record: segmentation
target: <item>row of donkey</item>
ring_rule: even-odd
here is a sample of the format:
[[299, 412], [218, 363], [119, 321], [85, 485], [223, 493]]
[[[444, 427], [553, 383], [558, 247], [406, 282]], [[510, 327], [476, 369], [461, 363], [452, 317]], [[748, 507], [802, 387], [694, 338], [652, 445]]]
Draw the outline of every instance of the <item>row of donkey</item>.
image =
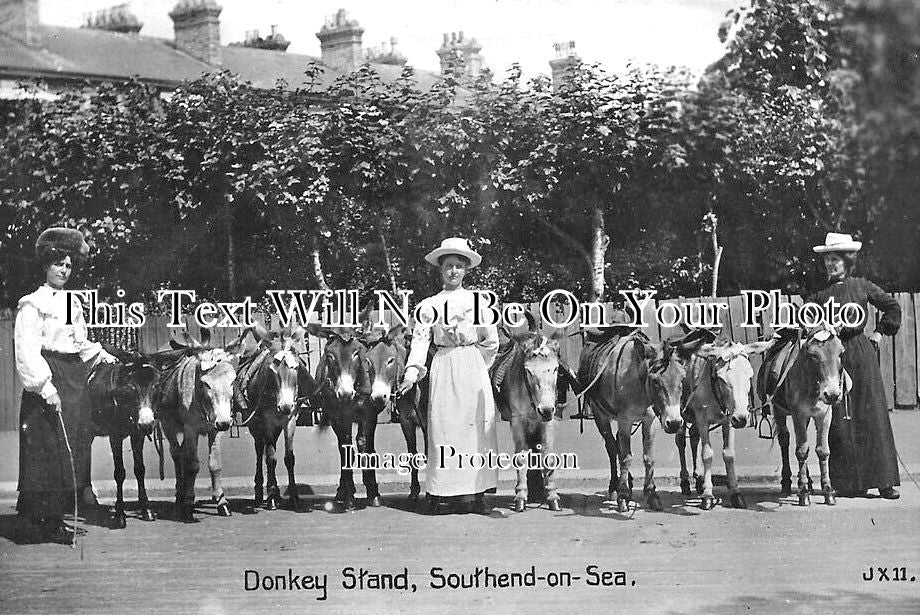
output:
[[[241, 412], [254, 441], [256, 456], [254, 505], [274, 509], [282, 503], [276, 476], [276, 444], [284, 432], [290, 506], [300, 507], [294, 471], [293, 437], [302, 400], [322, 408], [324, 425], [333, 427], [339, 446], [341, 473], [333, 505], [342, 510], [355, 508], [355, 482], [346, 456], [353, 443], [360, 452], [374, 453], [377, 418], [390, 402], [395, 403], [409, 453], [417, 453], [417, 430], [427, 433], [427, 379], [402, 397], [395, 394], [405, 366], [409, 336], [401, 325], [384, 332], [371, 328], [367, 310], [360, 330], [310, 326], [269, 331], [258, 325], [223, 347], [214, 347], [205, 328], [200, 341], [183, 332], [183, 341], [172, 340], [170, 349], [147, 355], [133, 355], [111, 349], [120, 362], [98, 366], [88, 379], [100, 435], [110, 437], [117, 488], [113, 527], [125, 527], [123, 439], [131, 437], [141, 519], [153, 520], [144, 484], [143, 441], [152, 432], [167, 438], [176, 474], [176, 519], [194, 522], [195, 482], [199, 469], [197, 447], [200, 436], [207, 437], [213, 499], [219, 515], [230, 516], [230, 508], [221, 485], [220, 433], [231, 427], [233, 412]], [[529, 332], [508, 333], [507, 369], [496, 391], [499, 406], [507, 408], [516, 452], [552, 453], [552, 425], [557, 380], [562, 377], [591, 405], [610, 460], [609, 496], [623, 512], [632, 498], [630, 434], [634, 425], [641, 425], [645, 468], [644, 492], [649, 509], [661, 510], [653, 475], [653, 424], [657, 419], [667, 434], [682, 434], [687, 424], [702, 443], [703, 474], [698, 484], [704, 510], [713, 506], [709, 428], [722, 427], [724, 457], [733, 507], [745, 507], [734, 471], [733, 429], [747, 425], [752, 371], [749, 354], [767, 352], [758, 382], [761, 396], [771, 400], [783, 457], [782, 490], [790, 493], [787, 417], [791, 414], [796, 431], [800, 504], [808, 505], [811, 486], [806, 462], [809, 451], [805, 429], [812, 418], [816, 422], [822, 488], [828, 505], [835, 502], [827, 471], [829, 410], [843, 394], [845, 378], [840, 362], [843, 346], [833, 329], [823, 328], [746, 345], [721, 340], [707, 330], [690, 331], [680, 338], [653, 344], [640, 331], [619, 326], [589, 331], [576, 375], [561, 361], [558, 333], [545, 337], [531, 320]], [[536, 474], [520, 469], [515, 490], [515, 509], [523, 512], [531, 489], [538, 488], [552, 510], [560, 509], [551, 469]], [[295, 348], [307, 332], [327, 340], [315, 376], [311, 375]], [[369, 506], [382, 505], [374, 470], [361, 471]], [[410, 500], [417, 501], [421, 492], [416, 469], [411, 474]], [[258, 349], [243, 356], [243, 339], [251, 333], [259, 343]], [[681, 446], [683, 492], [689, 495], [689, 482]]]

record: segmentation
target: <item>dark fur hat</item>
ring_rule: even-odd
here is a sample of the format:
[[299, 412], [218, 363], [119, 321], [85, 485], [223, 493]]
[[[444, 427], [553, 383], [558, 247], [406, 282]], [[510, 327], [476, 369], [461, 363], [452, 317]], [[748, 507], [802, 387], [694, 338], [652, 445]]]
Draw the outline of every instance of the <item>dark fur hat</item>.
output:
[[79, 230], [61, 227], [53, 227], [45, 230], [39, 235], [35, 245], [36, 256], [43, 263], [69, 255], [73, 259], [85, 259], [89, 253], [89, 246], [85, 241], [83, 233]]

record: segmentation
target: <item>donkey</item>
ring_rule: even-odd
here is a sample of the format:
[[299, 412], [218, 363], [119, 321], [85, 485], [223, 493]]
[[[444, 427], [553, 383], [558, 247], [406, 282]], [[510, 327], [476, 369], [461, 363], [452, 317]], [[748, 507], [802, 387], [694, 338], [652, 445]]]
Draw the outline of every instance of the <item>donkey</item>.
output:
[[[709, 511], [713, 506], [712, 462], [713, 452], [710, 440], [710, 426], [717, 425], [722, 428], [723, 458], [726, 469], [731, 505], [736, 508], [746, 508], [746, 503], [739, 489], [734, 464], [734, 430], [745, 427], [749, 420], [749, 399], [753, 370], [748, 357], [752, 354], [763, 352], [774, 344], [773, 340], [748, 344], [732, 343], [714, 344], [708, 343], [699, 348], [692, 359], [686, 376], [684, 389], [686, 393], [684, 415], [686, 420], [696, 428], [702, 445], [703, 481], [701, 508]], [[685, 460], [681, 454], [682, 469], [681, 476], [686, 476]]]
[[[339, 510], [351, 510], [355, 508], [355, 488], [352, 466], [349, 462], [354, 450], [352, 424], [357, 421], [357, 452], [362, 453], [375, 453], [374, 441], [378, 410], [368, 402], [371, 384], [368, 372], [366, 348], [353, 329], [344, 329], [322, 326], [316, 323], [310, 323], [307, 330], [310, 334], [327, 340], [322, 356], [318, 364], [315, 379], [317, 391], [314, 397], [324, 410], [325, 420], [330, 422], [337, 438], [340, 458], [340, 478], [333, 505]], [[374, 469], [362, 470], [368, 504], [373, 507], [380, 507], [382, 503]]]
[[[253, 437], [256, 457], [254, 484], [254, 506], [259, 507], [264, 503], [267, 510], [276, 510], [281, 503], [281, 496], [276, 477], [277, 455], [276, 445], [280, 434], [284, 432], [285, 450], [284, 460], [288, 475], [288, 495], [293, 510], [299, 509], [299, 496], [294, 474], [295, 458], [293, 443], [298, 414], [297, 399], [311, 395], [314, 389], [312, 376], [308, 372], [294, 346], [303, 340], [304, 329], [286, 327], [277, 332], [270, 332], [258, 323], [251, 331], [261, 346], [247, 359], [241, 359], [235, 383], [238, 394], [234, 396], [234, 410], [249, 415], [244, 421]], [[263, 456], [267, 473], [268, 491], [267, 500], [264, 493]], [[246, 411], [241, 407], [242, 402], [247, 406]]]
[[113, 347], [106, 346], [107, 350], [119, 359], [119, 363], [98, 363], [88, 377], [88, 389], [93, 410], [93, 420], [96, 436], [108, 436], [114, 464], [114, 477], [117, 489], [115, 508], [109, 525], [114, 529], [125, 529], [126, 517], [124, 509], [123, 484], [126, 476], [123, 455], [123, 440], [130, 437], [134, 463], [134, 473], [137, 481], [139, 512], [141, 520], [154, 521], [154, 516], [149, 507], [149, 502], [145, 486], [145, 467], [143, 455], [144, 438], [152, 433], [155, 421], [154, 396], [159, 371], [153, 364], [140, 355], [127, 353]]
[[810, 506], [811, 487], [807, 464], [809, 451], [807, 428], [811, 419], [815, 421], [817, 441], [816, 452], [819, 460], [822, 491], [827, 505], [836, 505], [836, 495], [830, 482], [828, 471], [829, 444], [828, 437], [833, 405], [839, 402], [850, 387], [849, 375], [843, 370], [841, 358], [844, 347], [835, 329], [829, 325], [808, 330], [804, 342], [800, 329], [795, 332], [795, 339], [783, 345], [765, 359], [758, 376], [758, 393], [772, 405], [782, 457], [781, 495], [791, 495], [791, 471], [789, 463], [789, 433], [785, 417], [791, 415], [796, 436], [796, 456], [799, 463], [798, 486], [798, 501], [801, 506]]
[[[559, 340], [565, 335], [561, 329], [547, 337], [537, 332], [534, 320], [528, 318], [530, 325], [528, 332], [512, 334], [502, 327], [504, 334], [511, 339], [513, 354], [507, 359], [508, 363], [497, 392], [497, 403], [508, 408], [515, 453], [526, 458], [527, 454], [547, 455], [553, 452], [554, 416], [556, 408], [557, 380], [560, 363], [560, 353]], [[528, 498], [528, 469], [526, 464], [518, 463], [515, 493], [515, 511], [521, 512], [525, 511]], [[560, 511], [559, 497], [556, 491], [553, 468], [545, 467], [538, 478], [544, 489], [548, 508], [553, 511]]]
[[[371, 382], [370, 405], [378, 414], [384, 410], [388, 402], [395, 404], [401, 428], [406, 442], [408, 454], [414, 456], [418, 454], [417, 429], [421, 429], [423, 442], [427, 458], [427, 390], [428, 380], [424, 379], [403, 395], [395, 396], [396, 389], [403, 375], [408, 354], [406, 339], [408, 334], [405, 326], [397, 324], [381, 335], [365, 326], [364, 340], [368, 348], [366, 356], [369, 376]], [[411, 464], [410, 475], [411, 480], [409, 502], [419, 501], [421, 487], [418, 478], [418, 469], [416, 464]]]
[[236, 375], [230, 360], [238, 352], [243, 335], [225, 349], [209, 347], [210, 331], [202, 328], [202, 339], [200, 343], [184, 332], [187, 344], [154, 356], [172, 360], [158, 386], [160, 424], [168, 441], [176, 475], [176, 489], [177, 521], [194, 522], [195, 482], [199, 469], [197, 447], [199, 435], [207, 435], [213, 500], [220, 516], [230, 516], [231, 512], [221, 484], [220, 433], [229, 429], [232, 422], [231, 405], [232, 386]]
[[[681, 425], [680, 402], [682, 383], [686, 373], [685, 361], [705, 341], [696, 331], [676, 340], [654, 344], [637, 329], [619, 339], [616, 334], [630, 329], [619, 326], [607, 328], [605, 335], [598, 342], [586, 344], [581, 353], [578, 377], [579, 383], [587, 383], [581, 393], [592, 407], [597, 428], [604, 440], [611, 468], [611, 478], [607, 493], [610, 499], [616, 498], [618, 511], [626, 512], [632, 496], [630, 468], [632, 462], [631, 443], [631, 426], [641, 421], [645, 470], [644, 493], [648, 507], [659, 512], [663, 508], [654, 483], [653, 434], [652, 427], [657, 416], [665, 433], [674, 434]], [[614, 439], [611, 422], [616, 420], [618, 429]], [[620, 464], [618, 480], [617, 456]]]

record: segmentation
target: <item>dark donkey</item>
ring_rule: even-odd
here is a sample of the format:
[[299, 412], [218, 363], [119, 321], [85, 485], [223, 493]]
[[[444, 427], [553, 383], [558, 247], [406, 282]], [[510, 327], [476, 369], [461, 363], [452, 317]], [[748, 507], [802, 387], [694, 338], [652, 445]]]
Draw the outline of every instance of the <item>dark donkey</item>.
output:
[[134, 472], [137, 482], [139, 513], [141, 520], [154, 521], [154, 516], [150, 509], [145, 486], [145, 466], [143, 456], [144, 438], [152, 433], [155, 421], [154, 401], [158, 372], [155, 366], [143, 356], [124, 352], [113, 347], [105, 346], [107, 351], [118, 358], [120, 362], [110, 364], [98, 363], [88, 377], [88, 389], [92, 403], [95, 435], [109, 438], [114, 464], [114, 477], [117, 488], [115, 508], [110, 524], [113, 529], [122, 529], [126, 527], [126, 516], [124, 510], [123, 485], [126, 475], [123, 456], [123, 440], [130, 437], [134, 463]]
[[225, 349], [209, 347], [210, 331], [203, 328], [201, 344], [184, 332], [187, 345], [153, 356], [168, 360], [169, 364], [158, 386], [159, 400], [159, 419], [169, 444], [176, 475], [176, 490], [177, 520], [194, 523], [195, 482], [199, 469], [197, 446], [200, 434], [208, 438], [209, 466], [212, 482], [212, 500], [216, 503], [219, 516], [230, 516], [230, 509], [220, 482], [221, 465], [219, 435], [232, 424], [231, 403], [232, 387], [235, 377], [235, 369], [230, 362], [232, 353], [238, 352], [242, 336]]
[[811, 419], [815, 421], [817, 442], [816, 451], [819, 460], [822, 488], [827, 506], [836, 504], [836, 495], [829, 480], [828, 467], [829, 448], [828, 437], [833, 405], [841, 400], [849, 388], [848, 374], [843, 370], [841, 356], [845, 349], [835, 330], [826, 326], [809, 330], [806, 339], [802, 342], [800, 330], [785, 330], [781, 336], [780, 345], [765, 359], [758, 376], [758, 394], [772, 406], [782, 456], [781, 495], [791, 495], [791, 469], [789, 463], [789, 432], [785, 418], [791, 414], [796, 435], [796, 456], [799, 462], [798, 495], [799, 505], [809, 506], [811, 489], [807, 463], [809, 451], [807, 428]]
[[242, 412], [247, 417], [244, 421], [253, 437], [256, 456], [256, 468], [254, 480], [255, 495], [254, 502], [256, 507], [261, 506], [264, 498], [263, 455], [268, 476], [268, 495], [264, 502], [267, 509], [274, 510], [281, 504], [281, 496], [276, 477], [277, 456], [276, 445], [280, 434], [284, 432], [285, 448], [284, 462], [288, 473], [288, 494], [292, 508], [299, 509], [299, 496], [294, 474], [295, 458], [293, 443], [298, 416], [298, 399], [309, 396], [314, 391], [313, 380], [293, 345], [303, 341], [304, 329], [286, 327], [277, 332], [270, 332], [258, 324], [251, 330], [260, 344], [259, 349], [250, 357], [241, 359], [236, 382], [239, 395], [235, 397], [235, 403], [244, 402], [247, 408], [235, 406], [233, 410]]
[[[375, 453], [374, 442], [378, 410], [368, 403], [370, 388], [366, 357], [367, 351], [356, 329], [324, 327], [312, 322], [308, 327], [308, 333], [327, 340], [315, 377], [317, 391], [314, 398], [324, 411], [325, 421], [331, 424], [337, 439], [340, 458], [340, 478], [334, 502], [338, 510], [350, 510], [355, 508], [355, 488], [352, 466], [349, 462], [354, 458], [353, 452]], [[370, 469], [361, 471], [369, 506], [381, 506], [382, 502], [374, 470]], [[352, 429], [354, 421], [358, 423], [357, 444], [355, 448]]]
[[[641, 421], [645, 470], [644, 492], [649, 508], [658, 511], [663, 509], [654, 484], [653, 426], [656, 416], [666, 433], [674, 434], [681, 425], [680, 401], [687, 360], [705, 341], [697, 331], [677, 340], [654, 344], [637, 329], [621, 338], [616, 337], [630, 329], [622, 326], [614, 326], [603, 331], [596, 342], [586, 344], [581, 354], [578, 379], [586, 388], [582, 391], [594, 411], [595, 423], [604, 440], [610, 462], [611, 476], [608, 492], [610, 500], [615, 495], [619, 512], [626, 512], [632, 496], [631, 478], [629, 472], [632, 461], [631, 444], [631, 427]], [[618, 426], [616, 438], [612, 430], [611, 421], [616, 421]], [[618, 480], [617, 457], [620, 464]]]
[[[371, 386], [370, 401], [371, 411], [378, 414], [384, 410], [389, 402], [395, 405], [401, 427], [407, 446], [408, 454], [414, 456], [418, 454], [417, 429], [421, 428], [427, 458], [427, 378], [415, 385], [408, 393], [395, 397], [395, 392], [402, 379], [408, 354], [407, 345], [405, 341], [406, 327], [400, 324], [389, 329], [386, 333], [370, 330], [365, 330], [364, 339], [369, 349], [366, 355]], [[410, 469], [411, 482], [409, 498], [409, 502], [418, 502], [420, 494], [417, 464], [412, 463]]]
[[[554, 418], [557, 396], [557, 381], [560, 364], [560, 353], [559, 340], [565, 335], [562, 329], [548, 337], [536, 331], [536, 323], [528, 313], [529, 331], [513, 334], [502, 328], [502, 332], [510, 338], [513, 345], [498, 389], [497, 403], [501, 411], [506, 407], [514, 443], [515, 454], [529, 460], [529, 455], [536, 455], [544, 459], [553, 452]], [[515, 491], [515, 511], [524, 512], [528, 499], [528, 475], [537, 475], [532, 480], [542, 486], [549, 510], [560, 511], [559, 497], [555, 489], [554, 468], [546, 467], [541, 470], [528, 470], [527, 465], [519, 461]]]

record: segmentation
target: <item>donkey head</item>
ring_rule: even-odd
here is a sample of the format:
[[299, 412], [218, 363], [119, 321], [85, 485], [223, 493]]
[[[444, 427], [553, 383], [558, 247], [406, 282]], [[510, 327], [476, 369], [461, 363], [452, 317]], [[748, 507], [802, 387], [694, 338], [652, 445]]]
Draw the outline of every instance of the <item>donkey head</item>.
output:
[[[528, 323], [527, 332], [511, 333], [503, 326], [499, 329], [518, 346], [521, 356], [524, 386], [529, 396], [529, 401], [543, 422], [552, 420], [555, 410], [558, 372], [560, 364], [560, 341], [564, 336], [564, 330], [560, 329], [547, 337], [541, 333], [533, 316], [525, 312]], [[515, 378], [513, 367], [507, 378]]]
[[366, 353], [366, 366], [369, 380], [371, 384], [371, 403], [380, 411], [390, 398], [404, 371], [407, 352], [404, 344], [405, 330], [403, 325], [399, 324], [392, 327], [384, 334], [369, 332], [363, 337], [369, 349]]
[[695, 353], [706, 362], [704, 373], [708, 375], [708, 386], [715, 404], [721, 411], [722, 416], [729, 419], [733, 427], [742, 428], [747, 425], [749, 418], [749, 399], [753, 369], [748, 358], [752, 354], [761, 353], [773, 345], [773, 340], [744, 344], [733, 342], [724, 342], [720, 344], [705, 344]]
[[803, 345], [802, 352], [805, 370], [809, 380], [816, 387], [818, 400], [826, 404], [834, 404], [838, 402], [843, 394], [844, 375], [841, 358], [844, 351], [844, 347], [835, 328], [828, 326], [811, 329], [807, 332], [807, 338]]
[[307, 327], [310, 334], [327, 340], [317, 376], [317, 385], [322, 388], [330, 388], [337, 400], [342, 403], [354, 400], [358, 392], [363, 390], [367, 385], [366, 349], [354, 330], [326, 327], [313, 323]]
[[303, 341], [304, 328], [283, 327], [279, 332], [270, 332], [258, 324], [251, 330], [261, 346], [269, 350], [270, 356], [267, 361], [266, 380], [255, 384], [259, 387], [265, 387], [265, 397], [275, 399], [277, 412], [288, 415], [294, 411], [299, 391], [298, 386], [300, 379], [301, 361], [294, 345]]
[[643, 343], [647, 367], [646, 390], [648, 397], [665, 433], [672, 434], [676, 433], [682, 424], [681, 411], [681, 398], [684, 378], [687, 371], [687, 363], [695, 352], [706, 343], [714, 340], [714, 335], [704, 330], [689, 332], [680, 338], [663, 342], [659, 344]]

